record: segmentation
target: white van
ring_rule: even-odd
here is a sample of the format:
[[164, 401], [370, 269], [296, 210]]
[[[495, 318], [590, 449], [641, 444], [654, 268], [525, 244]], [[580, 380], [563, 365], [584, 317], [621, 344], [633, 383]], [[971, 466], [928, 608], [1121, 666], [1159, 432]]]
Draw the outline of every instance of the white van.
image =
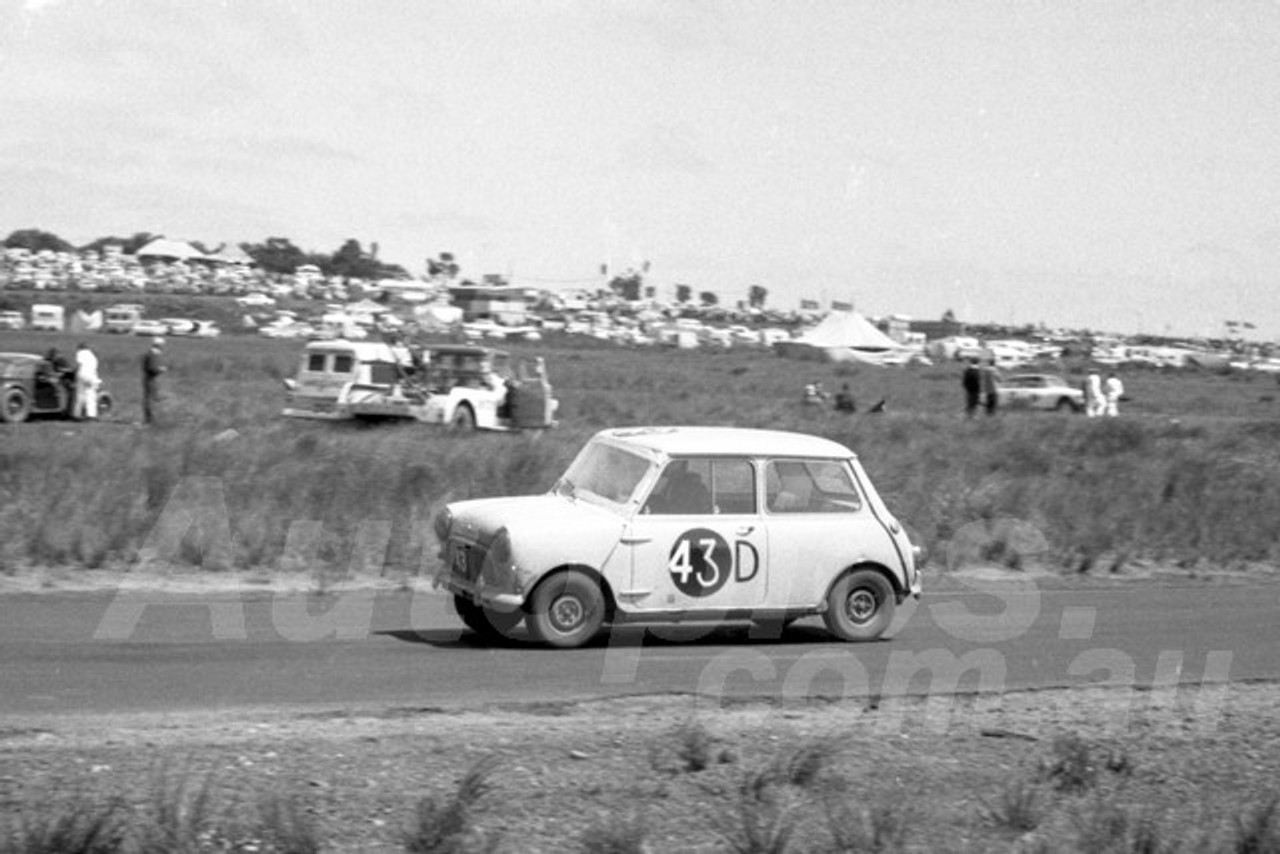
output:
[[60, 332], [65, 330], [65, 311], [63, 305], [33, 304], [31, 308], [31, 322], [30, 326], [31, 330]]
[[411, 358], [407, 348], [393, 346], [380, 342], [340, 340], [311, 341], [304, 350], [296, 377], [285, 381], [289, 396], [283, 414], [292, 417], [338, 420], [351, 418], [352, 414], [339, 403], [348, 399], [353, 389], [374, 388], [390, 392], [400, 379], [401, 372], [411, 365]]

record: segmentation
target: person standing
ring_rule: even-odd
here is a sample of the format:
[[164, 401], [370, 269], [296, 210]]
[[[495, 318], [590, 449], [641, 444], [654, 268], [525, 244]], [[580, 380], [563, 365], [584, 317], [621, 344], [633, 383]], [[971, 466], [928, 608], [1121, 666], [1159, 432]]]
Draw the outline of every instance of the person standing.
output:
[[1101, 376], [1096, 369], [1090, 371], [1087, 380], [1086, 411], [1088, 417], [1098, 417], [1104, 414], [1106, 406]]
[[153, 339], [152, 344], [142, 359], [143, 387], [143, 423], [148, 424], [153, 423], [155, 407], [159, 397], [159, 379], [168, 369], [163, 360], [163, 352], [164, 342], [163, 338], [158, 337]]
[[962, 386], [965, 392], [966, 406], [966, 417], [971, 418], [973, 417], [980, 403], [982, 388], [982, 375], [977, 359], [970, 358], [964, 370], [962, 378]]
[[1114, 372], [1108, 374], [1104, 387], [1105, 398], [1104, 411], [1105, 415], [1110, 416], [1118, 416], [1118, 404], [1124, 392], [1123, 384]]
[[86, 344], [79, 343], [75, 356], [75, 393], [73, 417], [78, 420], [96, 420], [98, 416], [98, 390], [100, 383], [98, 358]]
[[987, 415], [992, 416], [996, 414], [999, 398], [999, 379], [993, 358], [981, 367], [981, 387]]
[[851, 413], [856, 412], [856, 403], [848, 383], [843, 383], [840, 391], [836, 393], [834, 400], [834, 409], [837, 411]]

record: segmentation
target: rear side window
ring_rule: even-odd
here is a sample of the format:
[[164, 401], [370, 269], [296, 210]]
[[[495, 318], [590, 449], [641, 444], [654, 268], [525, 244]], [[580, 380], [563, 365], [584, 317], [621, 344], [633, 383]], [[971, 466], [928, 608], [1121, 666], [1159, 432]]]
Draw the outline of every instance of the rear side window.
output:
[[323, 372], [325, 368], [325, 362], [326, 356], [322, 353], [313, 353], [308, 356], [307, 367], [306, 369], [311, 372]]
[[346, 354], [340, 354], [334, 356], [332, 372], [336, 373], [347, 374], [352, 372], [353, 366], [353, 356]]
[[837, 460], [776, 460], [768, 463], [766, 471], [766, 501], [768, 512], [778, 514], [855, 512], [861, 508], [862, 502], [846, 464]]

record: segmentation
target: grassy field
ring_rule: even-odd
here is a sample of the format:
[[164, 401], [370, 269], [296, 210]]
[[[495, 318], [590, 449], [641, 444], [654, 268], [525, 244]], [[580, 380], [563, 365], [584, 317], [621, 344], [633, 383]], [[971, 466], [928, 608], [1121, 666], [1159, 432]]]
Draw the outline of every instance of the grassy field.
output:
[[[436, 561], [429, 520], [449, 499], [545, 491], [587, 437], [600, 428], [645, 423], [712, 424], [792, 429], [829, 436], [857, 450], [892, 509], [929, 549], [935, 569], [977, 559], [1017, 569], [1040, 563], [1057, 571], [1106, 573], [1142, 564], [1239, 568], [1280, 562], [1280, 471], [1280, 388], [1272, 377], [1212, 372], [1135, 370], [1123, 375], [1129, 398], [1119, 419], [1096, 420], [1054, 413], [1005, 413], [965, 421], [957, 364], [888, 369], [795, 362], [761, 352], [629, 350], [566, 339], [510, 348], [545, 355], [561, 407], [559, 427], [542, 435], [456, 435], [413, 423], [378, 427], [283, 420], [283, 379], [293, 373], [302, 344], [237, 335], [215, 340], [169, 339], [170, 372], [160, 425], [139, 427], [143, 340], [126, 336], [91, 336], [119, 405], [110, 422], [93, 424], [41, 421], [0, 427], [0, 570], [11, 574], [36, 566], [121, 568], [178, 550], [183, 560], [210, 569], [289, 570], [303, 563], [389, 572], [422, 573]], [[833, 391], [847, 381], [864, 411], [874, 400], [887, 400], [886, 413], [844, 415], [800, 406], [801, 386], [817, 378]], [[0, 350], [41, 352], [54, 343], [70, 352], [76, 337], [0, 332]], [[156, 526], [166, 508], [195, 510], [189, 531]], [[288, 537], [296, 522], [320, 524], [309, 554]], [[1055, 366], [1070, 379], [1080, 379], [1085, 363]]]

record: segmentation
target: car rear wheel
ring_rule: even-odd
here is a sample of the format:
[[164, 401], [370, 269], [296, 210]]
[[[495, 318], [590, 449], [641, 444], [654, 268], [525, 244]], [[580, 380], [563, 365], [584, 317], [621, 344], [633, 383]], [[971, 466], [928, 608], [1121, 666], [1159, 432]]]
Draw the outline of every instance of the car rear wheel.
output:
[[19, 423], [25, 421], [31, 413], [31, 399], [23, 389], [15, 387], [11, 387], [4, 390], [0, 398], [0, 421], [12, 423]]
[[455, 595], [454, 600], [455, 608], [460, 618], [466, 626], [486, 640], [506, 639], [523, 618], [523, 613], [519, 611], [503, 612], [483, 608], [464, 596]]
[[605, 610], [604, 598], [597, 582], [580, 572], [567, 570], [544, 581], [534, 592], [526, 621], [530, 634], [535, 640], [555, 647], [570, 648], [582, 646], [595, 636], [604, 622]]
[[110, 393], [106, 392], [98, 393], [97, 406], [98, 418], [103, 419], [109, 417], [113, 410], [114, 406], [114, 399]]
[[887, 578], [877, 571], [865, 569], [846, 573], [833, 585], [828, 595], [827, 608], [824, 619], [829, 630], [842, 641], [866, 641], [878, 638], [887, 630], [894, 616], [896, 605], [893, 589]]
[[1071, 412], [1078, 411], [1078, 408], [1074, 402], [1069, 398], [1064, 397], [1059, 399], [1055, 408], [1060, 412]]

